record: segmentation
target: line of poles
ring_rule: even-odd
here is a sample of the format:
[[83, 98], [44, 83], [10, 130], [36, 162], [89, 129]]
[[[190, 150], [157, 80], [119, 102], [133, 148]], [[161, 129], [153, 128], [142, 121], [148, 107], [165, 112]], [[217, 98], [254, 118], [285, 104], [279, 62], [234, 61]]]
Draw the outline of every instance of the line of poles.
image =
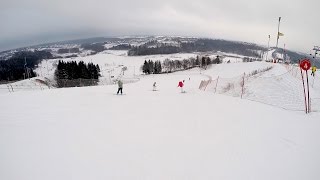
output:
[[[276, 48], [278, 48], [279, 39], [280, 33], [280, 29], [281, 17], [279, 17], [278, 22], [278, 29], [277, 34], [276, 38], [277, 36], [276, 44]], [[268, 46], [265, 60], [267, 61], [268, 59], [268, 54], [270, 46], [270, 43], [271, 35], [268, 35]], [[284, 55], [283, 56], [284, 58]]]
[[[280, 31], [281, 17], [279, 17], [278, 20], [277, 32], [276, 39], [276, 49], [278, 48], [279, 40], [280, 36], [284, 36], [283, 35]], [[315, 51], [314, 54], [314, 55], [310, 53], [310, 56], [313, 56], [313, 60], [312, 64], [315, 64], [317, 54], [318, 54], [319, 51], [320, 53], [320, 46], [314, 46], [313, 50]], [[269, 34], [268, 36], [268, 47], [265, 60], [267, 61], [268, 59], [268, 54], [270, 46], [270, 40], [271, 36]], [[283, 49], [282, 53], [282, 57], [285, 62], [286, 57], [285, 54], [285, 43]]]

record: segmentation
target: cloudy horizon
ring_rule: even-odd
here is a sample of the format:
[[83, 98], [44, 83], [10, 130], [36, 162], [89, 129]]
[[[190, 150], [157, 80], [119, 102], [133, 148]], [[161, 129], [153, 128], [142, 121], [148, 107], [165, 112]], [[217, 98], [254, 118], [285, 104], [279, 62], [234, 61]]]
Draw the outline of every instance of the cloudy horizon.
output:
[[0, 51], [27, 46], [59, 41], [97, 37], [140, 35], [161, 35], [202, 37], [242, 41], [267, 46], [268, 40], [268, 35], [271, 35], [270, 46], [275, 46], [276, 40], [278, 17], [282, 17], [279, 31], [285, 34], [279, 39], [279, 48], [285, 44], [287, 49], [308, 53], [316, 45], [320, 45], [320, 38], [317, 39], [317, 35], [320, 30], [320, 25], [316, 22], [317, 12], [320, 2], [311, 0], [291, 2], [287, 0], [281, 1], [270, 0], [266, 1], [258, 1], [244, 0], [234, 1], [228, 0], [221, 2], [217, 0], [202, 0], [194, 1], [170, 0], [157, 1], [139, 0], [131, 1], [119, 0], [114, 2], [109, 0], [94, 0], [89, 2], [84, 0], [52, 1], [30, 0], [24, 3], [17, 0], [5, 0], [0, 3]]

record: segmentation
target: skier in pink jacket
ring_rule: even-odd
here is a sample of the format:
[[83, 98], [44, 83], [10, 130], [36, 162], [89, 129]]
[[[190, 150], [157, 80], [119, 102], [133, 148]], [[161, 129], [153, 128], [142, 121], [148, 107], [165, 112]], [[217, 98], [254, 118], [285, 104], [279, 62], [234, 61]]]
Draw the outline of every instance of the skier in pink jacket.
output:
[[184, 85], [184, 79], [183, 81], [179, 81], [178, 86], [179, 88], [180, 86], [181, 92], [182, 93], [184, 93], [183, 87]]

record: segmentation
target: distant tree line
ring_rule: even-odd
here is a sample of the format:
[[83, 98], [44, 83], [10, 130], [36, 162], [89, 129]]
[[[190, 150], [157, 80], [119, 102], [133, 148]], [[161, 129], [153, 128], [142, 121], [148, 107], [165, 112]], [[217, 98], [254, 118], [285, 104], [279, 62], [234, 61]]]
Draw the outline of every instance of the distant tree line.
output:
[[40, 63], [42, 59], [49, 59], [53, 58], [52, 54], [50, 52], [46, 51], [21, 51], [14, 54], [13, 55], [13, 56], [8, 59], [4, 61], [0, 61], [0, 81], [7, 81], [20, 80], [28, 77], [30, 78], [36, 76], [36, 73], [34, 73], [33, 68]]
[[94, 43], [92, 44], [82, 44], [81, 47], [82, 48], [86, 50], [90, 50], [96, 52], [96, 53], [101, 52], [105, 50], [104, 43]]
[[82, 61], [81, 60], [78, 64], [76, 61], [66, 62], [65, 62], [61, 60], [58, 63], [57, 68], [55, 72], [56, 77], [62, 79], [76, 79], [80, 78], [87, 79], [98, 79], [98, 78], [100, 75], [100, 70], [99, 65], [94, 65], [93, 63], [89, 63], [87, 64]]
[[132, 48], [133, 47], [129, 44], [121, 44], [114, 46], [108, 49], [113, 50], [128, 50]]
[[192, 43], [181, 43], [181, 48], [182, 48], [184, 52], [192, 52], [197, 51], [201, 52], [212, 51], [219, 51], [228, 53], [232, 53], [246, 56], [257, 57], [261, 57], [261, 53], [258, 53], [265, 50], [267, 50], [266, 49], [260, 46], [253, 44], [241, 42], [229, 41], [224, 40], [206, 39], [199, 39]]
[[155, 54], [164, 54], [181, 53], [186, 52], [184, 53], [196, 52], [219, 51], [247, 56], [256, 57], [261, 57], [261, 53], [266, 49], [262, 47], [254, 44], [239, 42], [221, 40], [209, 39], [198, 39], [193, 42], [184, 42], [180, 43], [180, 46], [164, 45], [155, 45], [155, 41], [151, 41], [143, 45], [131, 48], [128, 52], [128, 56], [150, 55]]
[[258, 58], [254, 58], [244, 57], [243, 60], [243, 62], [249, 62], [260, 61], [263, 59]]
[[219, 64], [222, 62], [220, 57], [218, 56], [214, 59], [209, 58], [211, 57], [204, 56], [202, 57], [198, 56], [195, 58], [192, 57], [187, 59], [181, 60], [175, 60], [165, 59], [162, 64], [159, 60], [154, 62], [151, 60], [145, 61], [143, 65], [142, 64], [142, 69], [143, 73], [148, 74], [153, 74], [170, 73], [182, 70], [185, 70], [190, 69], [195, 67], [199, 67], [205, 69], [206, 69], [212, 64]]
[[58, 50], [59, 55], [60, 54], [71, 53], [79, 53], [80, 52], [79, 48], [69, 48], [71, 49], [66, 48], [62, 48]]
[[134, 47], [128, 51], [128, 55], [130, 56], [145, 55], [162, 54], [170, 54], [177, 53], [181, 52], [181, 51], [180, 47], [172, 46], [166, 46], [148, 47], [147, 45], [144, 45], [140, 46]]
[[[98, 81], [98, 79], [100, 75], [100, 70], [99, 65], [94, 65], [93, 63], [89, 63], [87, 64], [82, 61], [78, 63], [74, 61], [69, 62], [65, 62], [60, 60], [58, 63], [57, 68], [54, 73], [57, 84], [57, 87], [70, 87], [81, 86], [96, 85]], [[85, 79], [82, 81], [78, 79], [80, 79]], [[76, 81], [71, 81], [74, 80]]]
[[160, 61], [156, 61], [154, 62], [151, 60], [147, 61], [146, 59], [142, 67], [142, 69], [143, 73], [148, 74], [160, 74], [162, 71], [162, 66]]

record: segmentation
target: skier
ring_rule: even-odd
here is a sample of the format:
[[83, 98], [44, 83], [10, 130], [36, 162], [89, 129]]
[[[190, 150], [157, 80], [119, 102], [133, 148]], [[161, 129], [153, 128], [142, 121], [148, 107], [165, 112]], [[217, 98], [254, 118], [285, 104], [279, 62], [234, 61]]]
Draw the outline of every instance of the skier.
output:
[[153, 91], [156, 91], [156, 82], [154, 82], [153, 85]]
[[118, 89], [117, 94], [119, 94], [120, 90], [122, 95], [123, 83], [121, 80], [118, 80]]
[[314, 66], [312, 67], [312, 71], [311, 75], [314, 76], [315, 76], [315, 73], [317, 69], [316, 66]]
[[179, 87], [181, 88], [181, 93], [182, 93], [186, 92], [183, 90], [184, 83], [184, 79], [183, 81], [179, 81], [178, 86]]

